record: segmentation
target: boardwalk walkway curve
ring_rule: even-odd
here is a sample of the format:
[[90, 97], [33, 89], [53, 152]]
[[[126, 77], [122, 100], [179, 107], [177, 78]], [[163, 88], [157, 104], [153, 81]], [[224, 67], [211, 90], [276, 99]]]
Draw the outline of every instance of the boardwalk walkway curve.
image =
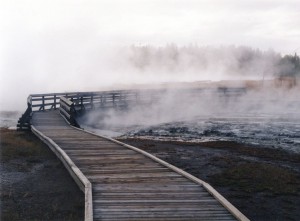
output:
[[69, 157], [57, 144], [53, 142], [53, 140], [49, 138], [42, 133], [33, 126], [31, 126], [31, 128], [32, 132], [46, 144], [48, 145], [48, 146], [55, 154], [61, 161], [64, 165], [81, 190], [84, 192], [85, 198], [85, 213], [84, 220], [87, 221], [92, 221], [93, 219], [92, 196], [92, 187], [90, 182], [73, 162]]
[[99, 136], [72, 126], [68, 122], [57, 110], [33, 112], [31, 120], [31, 129], [41, 140], [47, 144], [63, 163], [80, 188], [85, 194], [85, 221], [98, 220], [244, 220], [248, 220], [244, 215], [207, 183], [160, 159], [144, 151], [112, 139]]

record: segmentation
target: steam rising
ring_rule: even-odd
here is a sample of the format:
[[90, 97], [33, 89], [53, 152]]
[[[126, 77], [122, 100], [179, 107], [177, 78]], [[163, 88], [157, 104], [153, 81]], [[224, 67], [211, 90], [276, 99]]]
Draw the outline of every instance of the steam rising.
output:
[[199, 80], [249, 79], [262, 79], [263, 75], [270, 77], [274, 74], [277, 64], [281, 58], [280, 54], [270, 50], [268, 51], [255, 50], [248, 47], [238, 47], [232, 46], [224, 47], [201, 47], [194, 45], [179, 47], [176, 45], [172, 44], [164, 47], [158, 47], [148, 46], [136, 47], [134, 46], [130, 48], [129, 60], [130, 64], [141, 72], [151, 73], [152, 72], [159, 72], [171, 74], [172, 77], [177, 78], [181, 78], [192, 81]]
[[136, 104], [124, 109], [102, 109], [89, 112], [78, 119], [81, 126], [96, 133], [112, 137], [129, 137], [164, 140], [175, 140], [191, 142], [200, 142], [214, 140], [222, 140], [238, 142], [274, 148], [282, 148], [288, 151], [300, 153], [300, 138], [299, 140], [300, 128], [299, 126], [300, 118], [299, 108], [300, 110], [299, 87], [288, 88], [279, 88], [273, 85], [274, 81], [269, 81], [257, 88], [246, 87], [246, 92], [239, 94], [224, 94], [218, 89], [207, 88], [201, 93], [195, 94], [191, 97], [192, 92], [188, 90], [172, 89], [160, 94], [159, 99], [147, 105]]
[[[88, 125], [124, 133], [135, 131], [135, 127], [153, 127], [157, 125], [188, 121], [190, 126], [198, 123], [197, 119], [232, 118], [249, 116], [259, 118], [257, 125], [238, 124], [235, 128], [226, 123], [207, 123], [213, 126], [211, 131], [198, 133], [201, 127], [195, 126], [194, 130], [186, 130], [198, 137], [217, 132], [224, 133], [218, 128], [229, 130], [231, 135], [235, 131], [244, 131], [243, 137], [253, 137], [258, 126], [268, 134], [263, 138], [274, 140], [281, 137], [299, 147], [299, 90], [300, 60], [297, 54], [300, 50], [299, 11], [300, 4], [298, 0], [275, 1], [265, 0], [239, 1], [196, 0], [105, 0], [101, 1], [65, 0], [42, 1], [36, 0], [20, 1], [2, 0], [0, 6], [0, 110], [14, 110], [25, 111], [27, 94], [79, 91], [93, 91], [155, 87], [166, 87], [170, 89], [161, 94], [158, 99], [150, 105], [132, 105], [125, 109], [96, 110], [80, 120]], [[179, 90], [177, 86], [186, 88], [199, 87], [205, 89], [204, 93], [191, 96]], [[236, 96], [219, 93], [219, 88], [241, 88], [246, 91]], [[267, 124], [282, 118], [287, 119], [281, 124]], [[158, 126], [157, 133], [169, 131]], [[268, 135], [274, 133], [273, 139]], [[260, 118], [265, 120], [262, 124]]]
[[[221, 47], [201, 47], [194, 45], [180, 47], [174, 44], [163, 47], [149, 46], [131, 46], [127, 47], [107, 46], [99, 46], [95, 41], [87, 42], [84, 48], [80, 47], [75, 39], [66, 45], [62, 42], [54, 45], [46, 45], [42, 42], [35, 42], [30, 50], [17, 54], [17, 50], [8, 56], [13, 56], [18, 65], [14, 67], [14, 71], [23, 74], [15, 80], [14, 75], [3, 75], [3, 82], [13, 85], [18, 93], [12, 93], [10, 98], [5, 96], [5, 86], [1, 88], [2, 102], [1, 108], [22, 109], [19, 103], [11, 102], [11, 98], [26, 100], [26, 96], [31, 93], [48, 93], [70, 91], [97, 91], [115, 89], [129, 88], [136, 84], [159, 84], [165, 82], [184, 82], [207, 81], [238, 80], [266, 80], [276, 78], [282, 73], [290, 73], [294, 67], [294, 63], [279, 63], [284, 59], [280, 54], [270, 50], [266, 51], [244, 47], [225, 46]], [[13, 63], [4, 66], [4, 72], [10, 73]], [[300, 69], [291, 72], [299, 77]], [[64, 48], [63, 53], [58, 53]], [[25, 102], [21, 105], [25, 107]], [[44, 51], [48, 53], [40, 53]]]
[[284, 118], [295, 117], [299, 120], [300, 99], [298, 98], [299, 88], [294, 88], [289, 90], [267, 87], [269, 88], [262, 88], [258, 90], [248, 89], [248, 92], [238, 94], [226, 95], [215, 89], [204, 89], [204, 91], [197, 94], [193, 93], [187, 89], [169, 90], [163, 93], [160, 93], [158, 98], [150, 104], [144, 105], [137, 104], [131, 105], [125, 109], [120, 109], [96, 110], [86, 114], [83, 118], [79, 119], [81, 123], [87, 126], [122, 132], [128, 132], [131, 128], [148, 126], [181, 121], [188, 121], [199, 118], [214, 118], [246, 116], [263, 116], [270, 119], [283, 117]]
[[[281, 54], [293, 54], [299, 51], [299, 1], [293, 0], [282, 1], [256, 0], [251, 1], [181, 0], [167, 1], [151, 0], [119, 0], [87, 1], [80, 0], [42, 1], [36, 0], [20, 1], [2, 0], [0, 4], [0, 110], [24, 110], [27, 95], [31, 93], [45, 93], [71, 91], [92, 91], [122, 87], [128, 85], [144, 83], [177, 82], [188, 82], [200, 80], [246, 79], [268, 79], [279, 68], [274, 66]], [[230, 46], [226, 45], [245, 45], [252, 48]], [[273, 52], [268, 48], [272, 48], [278, 52]], [[262, 51], [255, 51], [258, 47]]]

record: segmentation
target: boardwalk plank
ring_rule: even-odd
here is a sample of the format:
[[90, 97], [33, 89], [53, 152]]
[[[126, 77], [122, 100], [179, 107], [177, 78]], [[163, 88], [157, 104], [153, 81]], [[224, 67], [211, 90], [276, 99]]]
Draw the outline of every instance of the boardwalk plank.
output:
[[70, 127], [56, 111], [48, 111], [44, 112], [35, 112], [32, 118], [32, 122], [36, 129], [54, 141], [70, 158], [92, 183], [93, 201], [93, 213], [94, 220], [195, 220], [236, 220], [227, 209], [222, 206], [205, 188], [180, 174], [161, 164], [131, 149], [103, 138]]

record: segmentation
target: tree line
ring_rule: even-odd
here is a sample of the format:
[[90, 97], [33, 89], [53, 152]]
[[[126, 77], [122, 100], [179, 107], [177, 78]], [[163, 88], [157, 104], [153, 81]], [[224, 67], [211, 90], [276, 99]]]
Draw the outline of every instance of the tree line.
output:
[[216, 72], [224, 72], [229, 75], [260, 76], [283, 76], [300, 77], [300, 60], [298, 54], [290, 55], [283, 55], [273, 50], [263, 50], [242, 46], [222, 46], [218, 47], [193, 45], [185, 46], [178, 46], [174, 44], [170, 44], [165, 46], [159, 47], [149, 45], [139, 46], [130, 46], [128, 60], [133, 67], [142, 71], [149, 71], [161, 70], [171, 72], [183, 72], [188, 71], [199, 72], [200, 75], [202, 71]]

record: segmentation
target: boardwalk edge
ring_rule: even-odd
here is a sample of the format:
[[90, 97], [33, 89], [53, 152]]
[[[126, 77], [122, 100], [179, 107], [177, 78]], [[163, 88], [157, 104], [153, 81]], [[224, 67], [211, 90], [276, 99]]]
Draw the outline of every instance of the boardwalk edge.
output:
[[65, 121], [73, 128], [77, 130], [85, 132], [92, 135], [106, 139], [118, 144], [140, 153], [145, 156], [146, 156], [155, 161], [182, 175], [185, 177], [202, 186], [218, 201], [236, 218], [240, 221], [251, 221], [233, 205], [216, 190], [209, 184], [202, 180], [186, 172], [181, 169], [166, 162], [158, 158], [151, 154], [136, 147], [132, 146], [111, 138], [105, 136], [99, 135], [89, 131], [79, 128], [72, 126], [65, 117], [61, 114], [60, 114]]
[[46, 136], [37, 129], [32, 125], [31, 124], [31, 129], [34, 134], [47, 145], [51, 149], [64, 165], [81, 190], [84, 192], [85, 196], [85, 214], [84, 221], [93, 221], [93, 213], [92, 192], [92, 186], [90, 182], [79, 169], [69, 157], [53, 140]]
[[234, 206], [216, 190], [209, 184], [202, 180], [186, 172], [181, 169], [166, 162], [162, 160], [147, 152], [135, 147], [116, 140], [111, 138], [96, 134], [92, 132], [81, 129], [70, 125], [72, 127], [76, 129], [90, 134], [96, 136], [106, 139], [118, 144], [140, 153], [161, 164], [178, 173], [189, 179], [202, 186], [216, 199], [236, 218], [240, 221], [251, 221]]

